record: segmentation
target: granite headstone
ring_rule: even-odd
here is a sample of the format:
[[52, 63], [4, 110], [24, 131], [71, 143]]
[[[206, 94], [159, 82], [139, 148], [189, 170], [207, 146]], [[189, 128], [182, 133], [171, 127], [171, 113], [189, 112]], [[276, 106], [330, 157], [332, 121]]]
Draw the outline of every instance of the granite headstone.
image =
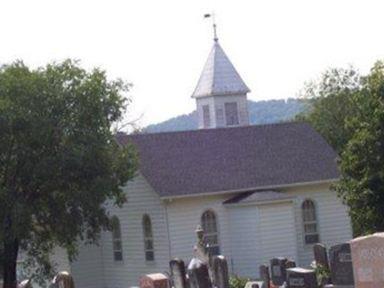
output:
[[287, 287], [290, 288], [316, 288], [318, 287], [317, 282], [316, 275], [314, 270], [306, 269], [297, 267], [295, 268], [291, 268], [287, 269]]
[[271, 273], [272, 283], [279, 286], [283, 285], [286, 280], [286, 266], [287, 258], [279, 257], [278, 258], [274, 258], [270, 260], [270, 265]]
[[174, 288], [187, 288], [187, 284], [185, 266], [184, 261], [180, 259], [176, 258], [170, 261], [170, 269], [173, 285]]
[[329, 251], [329, 256], [331, 275], [332, 283], [335, 285], [354, 285], [354, 280], [352, 262], [351, 251], [351, 247], [349, 243], [343, 243], [331, 247]]
[[355, 288], [369, 288], [384, 287], [384, 233], [375, 233], [375, 234], [363, 237], [356, 238], [350, 241], [351, 247], [352, 257], [355, 281]]

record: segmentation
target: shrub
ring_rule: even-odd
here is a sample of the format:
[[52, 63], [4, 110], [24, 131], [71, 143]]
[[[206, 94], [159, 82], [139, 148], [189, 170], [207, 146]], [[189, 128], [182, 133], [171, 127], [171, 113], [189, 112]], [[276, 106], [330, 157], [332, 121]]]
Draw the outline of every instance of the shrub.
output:
[[236, 275], [232, 275], [231, 277], [230, 275], [229, 284], [230, 288], [244, 288], [247, 282], [251, 280], [249, 278], [241, 277]]

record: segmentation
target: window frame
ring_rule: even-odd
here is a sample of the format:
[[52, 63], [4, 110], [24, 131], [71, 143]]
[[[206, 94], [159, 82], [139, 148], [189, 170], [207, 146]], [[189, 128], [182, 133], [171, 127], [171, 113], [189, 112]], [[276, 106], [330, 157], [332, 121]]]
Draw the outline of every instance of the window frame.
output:
[[[112, 242], [113, 258], [114, 262], [123, 262], [124, 258], [123, 253], [123, 246], [122, 239], [121, 226], [119, 218], [117, 216], [113, 216], [111, 220], [111, 228]], [[116, 234], [117, 231], [117, 236]], [[119, 256], [116, 255], [121, 255]]]
[[[213, 250], [217, 249], [215, 253], [210, 255], [220, 255], [221, 251], [219, 227], [217, 214], [216, 214], [214, 210], [210, 209], [206, 209], [201, 215], [201, 219], [200, 219], [202, 230], [203, 228], [204, 233], [203, 240], [205, 245], [210, 244], [205, 241], [209, 237], [213, 237], [216, 239], [216, 243], [213, 245], [209, 246], [208, 250]], [[212, 215], [212, 219], [214, 219], [214, 223], [215, 231], [206, 232], [204, 228], [208, 225], [204, 225], [205, 215], [208, 215], [208, 213]]]
[[[144, 247], [144, 257], [146, 262], [154, 262], [155, 260], [155, 254], [154, 239], [153, 235], [152, 222], [151, 218], [149, 214], [144, 214], [142, 218], [143, 241]], [[149, 245], [153, 248], [147, 248], [147, 244], [148, 240], [151, 245]], [[152, 253], [152, 257], [148, 257], [148, 253]], [[148, 223], [149, 227], [145, 227]], [[148, 234], [146, 233], [149, 232]]]
[[[317, 212], [317, 207], [315, 201], [311, 199], [306, 199], [302, 201], [301, 205], [301, 209], [303, 229], [303, 236], [304, 244], [307, 245], [312, 245], [320, 242], [320, 237], [318, 221]], [[312, 232], [306, 232], [306, 227], [311, 226], [309, 225], [314, 225], [316, 231]], [[317, 241], [307, 241], [307, 236], [317, 236]], [[304, 206], [309, 202], [313, 211], [311, 212], [305, 211], [309, 209], [309, 208]], [[306, 213], [312, 213], [311, 218], [314, 218], [311, 220], [306, 220]]]
[[211, 127], [210, 106], [209, 104], [205, 104], [207, 105], [202, 105], [203, 117], [203, 128], [209, 128]]
[[[240, 125], [239, 108], [238, 102], [234, 101], [232, 102], [225, 102], [224, 105], [224, 112], [225, 122], [226, 126], [236, 126]], [[229, 115], [230, 109], [229, 109], [231, 105], [234, 105], [235, 109], [233, 115]], [[232, 119], [231, 117], [236, 117]], [[233, 112], [232, 110], [231, 112]]]

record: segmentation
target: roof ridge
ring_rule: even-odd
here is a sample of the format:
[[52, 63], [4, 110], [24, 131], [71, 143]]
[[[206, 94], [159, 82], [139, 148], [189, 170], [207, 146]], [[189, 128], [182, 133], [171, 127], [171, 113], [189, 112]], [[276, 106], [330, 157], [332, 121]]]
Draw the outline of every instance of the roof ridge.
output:
[[136, 136], [140, 136], [159, 135], [172, 134], [199, 133], [214, 133], [213, 131], [219, 131], [231, 129], [248, 129], [252, 128], [269, 127], [275, 126], [292, 125], [306, 125], [312, 127], [309, 123], [305, 122], [295, 121], [291, 121], [287, 122], [270, 123], [262, 124], [258, 124], [242, 126], [226, 127], [222, 127], [203, 129], [196, 129], [177, 131], [166, 131], [162, 132], [140, 133], [128, 134], [124, 135], [129, 137]]

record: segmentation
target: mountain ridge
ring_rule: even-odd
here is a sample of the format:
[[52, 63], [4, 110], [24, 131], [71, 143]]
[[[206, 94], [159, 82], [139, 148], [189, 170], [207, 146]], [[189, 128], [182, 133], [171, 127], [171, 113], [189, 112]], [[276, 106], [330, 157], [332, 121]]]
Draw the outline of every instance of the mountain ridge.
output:
[[[307, 102], [303, 99], [291, 98], [287, 98], [289, 99], [253, 101], [248, 99], [249, 120], [251, 125], [276, 123], [288, 121], [292, 120], [295, 116], [301, 112], [303, 112], [306, 107]], [[156, 124], [149, 125], [143, 129], [143, 132], [148, 133], [154, 133], [176, 131], [194, 130], [198, 129], [197, 124], [197, 116], [196, 109], [190, 113], [177, 116]]]

